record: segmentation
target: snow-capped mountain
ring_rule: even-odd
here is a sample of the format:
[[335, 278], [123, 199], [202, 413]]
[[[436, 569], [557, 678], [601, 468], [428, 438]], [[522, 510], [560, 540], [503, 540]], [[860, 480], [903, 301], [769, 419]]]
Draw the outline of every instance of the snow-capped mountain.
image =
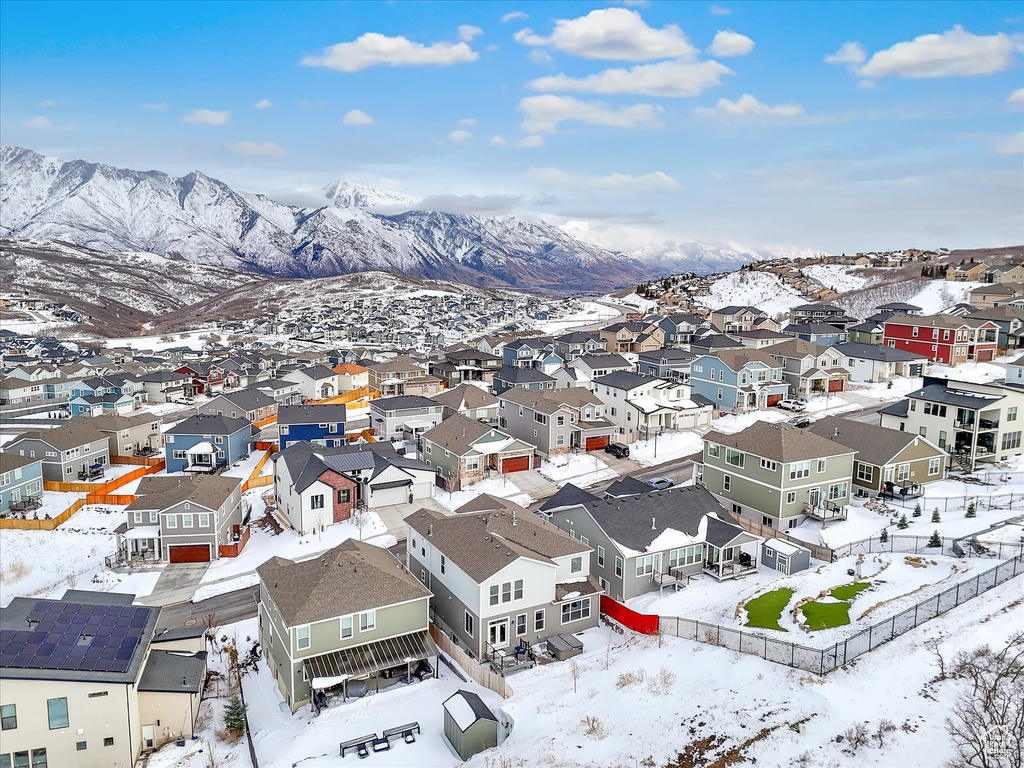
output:
[[365, 206], [401, 204], [411, 199], [355, 183], [334, 183], [324, 189], [325, 207], [301, 208], [280, 204], [260, 194], [237, 191], [197, 170], [179, 179], [157, 171], [135, 171], [77, 160], [67, 162], [6, 144], [0, 150], [0, 235], [10, 238], [31, 238], [63, 241], [109, 253], [148, 252], [192, 262], [285, 277], [319, 277], [373, 270], [480, 285], [509, 286], [556, 291], [608, 289], [652, 277], [651, 266], [578, 240], [552, 225], [510, 217], [490, 218], [416, 210], [389, 216], [374, 213]]
[[777, 247], [750, 248], [736, 243], [729, 243], [723, 246], [713, 246], [695, 242], [669, 242], [649, 244], [628, 254], [632, 258], [647, 264], [662, 274], [689, 272], [700, 274], [728, 272], [746, 264], [764, 259], [783, 258], [808, 258], [822, 254], [816, 251]]
[[384, 207], [395, 207], [408, 206], [407, 210], [412, 208], [416, 203], [416, 199], [401, 193], [376, 188], [359, 181], [338, 180], [322, 187], [325, 199], [330, 204], [340, 207], [364, 208], [369, 209]]

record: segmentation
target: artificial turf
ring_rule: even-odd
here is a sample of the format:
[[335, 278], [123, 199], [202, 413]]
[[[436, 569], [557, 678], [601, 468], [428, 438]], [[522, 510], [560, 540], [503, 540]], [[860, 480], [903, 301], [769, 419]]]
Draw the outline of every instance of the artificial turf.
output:
[[871, 587], [871, 582], [855, 582], [855, 583], [839, 586], [831, 590], [829, 594], [833, 597], [839, 600], [851, 600], [856, 597], [859, 593]]
[[836, 627], [849, 624], [849, 603], [844, 601], [832, 603], [824, 603], [812, 601], [801, 606], [809, 629], [818, 630]]
[[749, 626], [786, 631], [779, 623], [783, 611], [794, 593], [793, 589], [781, 588], [752, 599], [743, 606], [747, 612], [747, 622], [745, 626]]

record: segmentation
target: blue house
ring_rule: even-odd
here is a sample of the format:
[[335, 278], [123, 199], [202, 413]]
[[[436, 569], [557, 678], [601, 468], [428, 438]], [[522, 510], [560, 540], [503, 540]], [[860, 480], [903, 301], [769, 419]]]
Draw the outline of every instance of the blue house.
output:
[[790, 386], [783, 379], [783, 365], [764, 350], [742, 349], [738, 350], [722, 350], [713, 355], [702, 355], [694, 359], [690, 366], [690, 383], [692, 392], [709, 400], [720, 409], [743, 412], [767, 408], [786, 398]]
[[89, 416], [97, 416], [112, 413], [125, 414], [135, 409], [135, 398], [129, 394], [119, 394], [115, 392], [111, 392], [101, 395], [93, 395], [85, 394], [74, 396], [69, 403], [72, 416], [84, 415]]
[[339, 404], [309, 405], [287, 405], [279, 407], [277, 421], [279, 429], [279, 447], [282, 451], [292, 442], [304, 442], [329, 447], [343, 446], [346, 442], [345, 427], [347, 410], [345, 403]]
[[824, 323], [803, 323], [799, 324], [789, 324], [779, 332], [813, 343], [828, 346], [846, 342], [849, 336], [846, 330]]
[[561, 367], [564, 362], [563, 358], [554, 351], [554, 344], [552, 340], [547, 338], [528, 339], [516, 340], [508, 343], [502, 350], [502, 362], [504, 366], [532, 368]]
[[43, 488], [42, 459], [10, 453], [0, 453], [0, 516], [12, 513], [28, 512], [39, 508], [42, 503]]
[[183, 421], [164, 433], [166, 472], [213, 473], [220, 467], [231, 466], [249, 455], [260, 431], [247, 420], [219, 415], [196, 415]]

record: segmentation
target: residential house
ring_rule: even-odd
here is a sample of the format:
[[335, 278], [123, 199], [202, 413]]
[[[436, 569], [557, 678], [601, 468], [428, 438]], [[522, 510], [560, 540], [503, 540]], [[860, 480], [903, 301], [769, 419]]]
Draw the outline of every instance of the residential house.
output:
[[119, 458], [152, 457], [163, 453], [163, 438], [160, 430], [161, 419], [150, 413], [140, 413], [128, 416], [113, 414], [95, 417], [93, 422], [99, 431], [107, 436], [110, 457], [114, 464]]
[[934, 444], [950, 453], [959, 468], [973, 471], [977, 464], [1007, 461], [1021, 454], [1022, 420], [1024, 416], [1024, 390], [998, 382], [984, 384], [925, 376], [922, 388], [910, 393], [906, 399], [879, 410], [881, 426], [918, 434], [931, 440]]
[[891, 302], [875, 307], [876, 312], [887, 312], [891, 314], [912, 315], [920, 315], [924, 312], [921, 307], [911, 304], [903, 302]]
[[368, 369], [355, 363], [340, 363], [332, 368], [333, 372], [337, 375], [338, 387], [338, 393], [346, 393], [369, 386], [369, 374]]
[[200, 414], [186, 419], [164, 432], [164, 447], [167, 472], [212, 473], [223, 467], [229, 467], [249, 456], [259, 432], [247, 419], [216, 415]]
[[438, 653], [428, 633], [430, 591], [408, 573], [387, 550], [350, 539], [314, 558], [295, 562], [275, 555], [259, 566], [259, 634], [264, 657], [291, 712], [309, 703], [316, 713], [334, 698], [347, 699], [349, 695], [362, 696], [397, 678], [390, 674], [394, 668], [408, 669], [426, 660], [436, 672]]
[[991, 360], [996, 355], [999, 326], [992, 321], [941, 314], [928, 316], [895, 315], [884, 322], [884, 343], [893, 348], [928, 356], [928, 360], [955, 366], [964, 362], [982, 362]]
[[743, 349], [749, 346], [733, 334], [728, 335], [712, 332], [702, 335], [696, 335], [690, 343], [690, 350], [694, 355], [713, 354], [723, 350], [736, 350]]
[[326, 446], [340, 446], [346, 443], [345, 425], [347, 418], [346, 403], [335, 404], [283, 406], [279, 408], [277, 420], [279, 435], [279, 447], [282, 451], [292, 442], [301, 441]]
[[485, 353], [474, 348], [449, 351], [445, 353], [445, 360], [430, 364], [430, 373], [442, 379], [447, 387], [454, 387], [466, 382], [480, 382], [488, 385], [492, 382], [494, 373], [502, 367], [502, 357]]
[[225, 415], [235, 418], [244, 418], [255, 423], [276, 417], [278, 412], [278, 402], [270, 395], [258, 389], [228, 390], [214, 397], [198, 409], [201, 414]]
[[963, 262], [957, 265], [951, 265], [947, 267], [945, 279], [949, 281], [958, 281], [962, 282], [971, 281], [980, 281], [988, 268], [987, 264], [973, 261]]
[[73, 396], [69, 402], [70, 416], [97, 416], [108, 413], [121, 414], [126, 414], [136, 409], [136, 400], [131, 394], [122, 394], [112, 391], [104, 394], [82, 394]]
[[[51, 401], [62, 402], [71, 398], [73, 390], [80, 379], [69, 379], [59, 376], [43, 376], [36, 378], [25, 378], [15, 375], [17, 368], [0, 381], [0, 405], [20, 405], [34, 403], [42, 403]], [[45, 373], [41, 366], [38, 372]]]
[[1018, 263], [1016, 264], [1009, 264], [989, 265], [987, 269], [981, 274], [981, 281], [988, 283], [1024, 283], [1024, 264]]
[[534, 391], [555, 390], [556, 379], [535, 368], [525, 367], [504, 366], [494, 374], [492, 385], [493, 393], [499, 395], [506, 390], [513, 387], [522, 387]]
[[573, 449], [598, 450], [607, 445], [616, 429], [612, 423], [603, 417], [605, 406], [598, 397], [586, 389], [574, 388], [537, 393], [520, 388], [513, 388], [502, 393], [499, 399], [498, 426], [512, 436], [536, 446], [538, 453], [544, 458], [570, 453]]
[[697, 485], [607, 499], [578, 499], [549, 510], [552, 524], [596, 550], [591, 562], [591, 571], [606, 594], [620, 602], [669, 586], [686, 585], [690, 578], [705, 572], [718, 578], [734, 577], [757, 570], [756, 547], [760, 539], [738, 525], [711, 493]]
[[190, 739], [196, 724], [207, 675], [206, 650], [169, 650], [156, 633], [161, 609], [133, 604], [135, 594], [67, 590], [60, 600], [16, 597], [0, 611], [0, 686], [2, 690], [3, 736], [0, 746], [0, 764], [21, 767], [72, 766], [79, 768], [102, 768], [138, 765], [142, 754], [177, 739]]
[[682, 313], [684, 314], [672, 314], [647, 318], [647, 322], [657, 325], [664, 333], [663, 346], [668, 349], [679, 349], [688, 346], [694, 334], [706, 321], [699, 315]]
[[303, 443], [293, 443], [286, 449], [273, 456], [275, 493], [278, 509], [292, 527], [303, 536], [329, 525], [349, 520], [355, 511], [362, 508], [374, 510], [380, 507], [409, 503], [433, 496], [434, 470], [425, 463], [398, 454], [389, 442], [382, 442], [333, 447], [325, 447]]
[[915, 495], [920, 487], [944, 479], [949, 457], [945, 450], [918, 434], [832, 416], [826, 416], [816, 421], [808, 428], [809, 432], [856, 450], [852, 477], [853, 489], [858, 496], [875, 495], [881, 492], [897, 495]]
[[765, 311], [757, 307], [742, 305], [729, 305], [712, 311], [709, 317], [710, 323], [725, 333], [741, 331], [749, 331], [759, 328], [765, 328], [769, 330], [779, 330], [778, 324], [771, 320]]
[[772, 528], [783, 530], [795, 527], [808, 518], [826, 521], [846, 518], [853, 472], [855, 449], [790, 425], [757, 422], [735, 435], [712, 431], [704, 436], [702, 484], [731, 512]]
[[567, 365], [566, 370], [572, 370], [577, 372], [577, 378], [582, 381], [591, 381], [597, 378], [619, 371], [633, 371], [636, 366], [618, 354], [599, 354], [597, 355], [588, 355], [578, 358]]
[[554, 352], [554, 342], [549, 337], [540, 337], [514, 340], [507, 343], [502, 350], [502, 369], [509, 367], [533, 369], [549, 375], [563, 366], [565, 361], [561, 356]]
[[43, 493], [43, 472], [41, 459], [0, 451], [0, 517], [13, 513], [29, 513], [41, 506]]
[[844, 360], [842, 354], [833, 346], [820, 345], [798, 339], [792, 339], [770, 347], [766, 352], [783, 365], [783, 379], [788, 383], [793, 394], [809, 395], [845, 391], [850, 374], [843, 366]]
[[712, 355], [702, 355], [691, 362], [690, 385], [694, 393], [712, 402], [720, 410], [733, 410], [741, 412], [763, 409], [775, 405], [789, 393], [789, 385], [783, 378], [783, 365], [766, 350], [724, 350]]
[[688, 384], [690, 375], [690, 365], [697, 355], [687, 350], [667, 348], [640, 354], [637, 359], [636, 370], [639, 374], [660, 378], [680, 381]]
[[764, 349], [779, 343], [790, 340], [791, 336], [777, 331], [760, 328], [750, 331], [733, 332], [724, 337], [707, 336], [707, 340], [712, 341], [721, 338], [725, 338], [732, 342], [728, 348], [736, 348], [740, 346], [753, 349]]
[[790, 324], [800, 325], [805, 324], [824, 324], [831, 325], [845, 331], [850, 325], [857, 324], [858, 320], [847, 315], [842, 308], [827, 304], [813, 303], [792, 307], [789, 312], [789, 318]]
[[338, 378], [336, 373], [328, 367], [321, 365], [317, 365], [294, 370], [283, 375], [283, 380], [296, 382], [299, 386], [299, 391], [304, 402], [328, 399], [338, 394]]
[[592, 383], [592, 390], [606, 406], [605, 417], [618, 428], [616, 440], [632, 442], [638, 439], [649, 439], [664, 431], [710, 425], [714, 409], [710, 403], [692, 395], [690, 386], [677, 381], [651, 377], [623, 371], [619, 371], [596, 379]]
[[241, 478], [209, 475], [177, 476], [149, 476], [142, 477], [135, 492], [136, 500], [126, 507], [127, 522], [117, 529], [119, 562], [130, 562], [150, 559], [168, 563], [209, 562], [219, 558], [227, 547], [241, 543], [244, 516]]
[[553, 338], [553, 352], [568, 363], [582, 356], [602, 354], [607, 352], [607, 340], [597, 332], [583, 331], [575, 331]]
[[367, 363], [369, 388], [373, 392], [379, 392], [381, 397], [408, 395], [430, 396], [441, 390], [442, 380], [429, 374], [426, 368], [407, 356], [399, 356], [390, 361]]
[[157, 403], [173, 402], [185, 398], [193, 397], [196, 393], [196, 387], [190, 374], [163, 370], [143, 374], [139, 378], [150, 402]]
[[468, 418], [488, 423], [496, 423], [498, 416], [498, 398], [489, 391], [470, 384], [464, 384], [437, 394], [431, 399], [443, 406], [443, 417], [458, 413]]
[[221, 368], [219, 362], [195, 360], [184, 364], [176, 369], [177, 373], [186, 374], [191, 377], [194, 393], [210, 395], [223, 389], [225, 382], [225, 370]]
[[830, 346], [847, 341], [849, 335], [847, 331], [827, 323], [806, 323], [800, 324], [790, 323], [779, 332], [812, 343]]
[[261, 379], [246, 389], [259, 392], [272, 399], [280, 406], [299, 404], [303, 400], [300, 383], [290, 379]]
[[370, 424], [377, 439], [394, 441], [415, 440], [424, 432], [439, 424], [444, 417], [444, 408], [442, 404], [430, 398], [418, 395], [405, 395], [375, 399], [370, 401]]
[[884, 345], [849, 341], [831, 347], [841, 355], [841, 364], [849, 372], [851, 382], [885, 382], [897, 377], [918, 377], [924, 373], [928, 362], [927, 356]]
[[868, 320], [851, 326], [847, 329], [849, 341], [844, 343], [852, 343], [882, 345], [884, 338], [884, 327], [880, 321]]
[[457, 414], [451, 416], [422, 434], [422, 458], [435, 472], [437, 485], [453, 493], [492, 474], [504, 474], [532, 469], [535, 445], [513, 437], [501, 430]]
[[1005, 305], [973, 311], [968, 315], [972, 319], [986, 320], [995, 323], [998, 328], [997, 343], [997, 354], [1011, 354], [1024, 347], [1024, 309]]
[[997, 283], [980, 286], [971, 291], [968, 299], [970, 306], [980, 309], [986, 309], [1010, 303], [1024, 295], [1024, 287], [1020, 284]]
[[527, 643], [538, 644], [557, 634], [569, 634], [597, 626], [600, 609], [600, 588], [589, 572], [592, 548], [518, 505], [484, 494], [450, 516], [425, 508], [407, 517], [406, 551], [409, 568], [434, 594], [431, 604], [433, 620], [474, 658], [493, 661], [499, 668], [504, 666], [504, 649]]
[[26, 431], [5, 445], [3, 452], [41, 459], [43, 480], [51, 482], [74, 482], [95, 475], [110, 464], [108, 436], [97, 428], [91, 418], [77, 418], [50, 429]]

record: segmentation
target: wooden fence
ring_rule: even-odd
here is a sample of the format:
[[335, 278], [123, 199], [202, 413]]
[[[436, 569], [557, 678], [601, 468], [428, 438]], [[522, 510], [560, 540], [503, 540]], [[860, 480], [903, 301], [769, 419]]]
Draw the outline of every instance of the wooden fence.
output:
[[[244, 492], [252, 488], [268, 486], [273, 483], [273, 475], [260, 476], [260, 473], [271, 456], [276, 450], [276, 445], [270, 442], [268, 447], [265, 453], [243, 484], [242, 491]], [[257, 445], [268, 445], [265, 443], [257, 443]]]
[[509, 698], [513, 692], [506, 682], [506, 678], [481, 664], [469, 656], [463, 649], [458, 646], [434, 624], [430, 624], [429, 629], [431, 637], [439, 649], [448, 655], [471, 677], [479, 684], [491, 690], [496, 692], [504, 698]]
[[307, 401], [309, 405], [351, 403], [365, 399], [373, 399], [379, 396], [379, 392], [371, 392], [368, 386], [364, 386], [329, 398]]
[[76, 512], [87, 503], [85, 499], [79, 499], [56, 517], [49, 519], [27, 520], [8, 518], [0, 518], [0, 528], [4, 529], [27, 530], [53, 530], [66, 521]]
[[253, 426], [260, 428], [275, 423], [277, 420], [277, 416], [276, 414], [255, 422], [254, 421]]
[[153, 457], [146, 457], [126, 456], [112, 455], [109, 462], [113, 465], [130, 465], [153, 466], [165, 460], [159, 456]]

